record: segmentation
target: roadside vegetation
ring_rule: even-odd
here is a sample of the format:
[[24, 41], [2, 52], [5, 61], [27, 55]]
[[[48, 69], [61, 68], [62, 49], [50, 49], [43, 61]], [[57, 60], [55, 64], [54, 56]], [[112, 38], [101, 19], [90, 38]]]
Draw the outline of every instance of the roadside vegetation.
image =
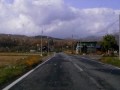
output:
[[115, 51], [118, 52], [119, 47], [116, 38], [115, 40], [115, 36], [111, 35], [106, 35], [103, 37], [103, 40], [101, 42], [102, 49], [101, 47], [102, 51], [103, 53], [104, 51], [104, 54], [102, 58], [100, 60], [101, 62], [113, 65], [119, 67], [120, 67], [120, 61], [118, 57], [116, 56], [118, 56], [117, 53], [114, 53]]
[[100, 42], [101, 44], [101, 48], [102, 52], [106, 52], [106, 54], [110, 55], [108, 56], [113, 56], [114, 52], [114, 51], [118, 51], [119, 48], [118, 43], [115, 37], [116, 36], [110, 35], [109, 34], [104, 36], [102, 41]]
[[8, 82], [19, 76], [23, 74], [34, 67], [38, 64], [42, 62], [42, 58], [44, 57], [41, 57], [41, 56], [37, 54], [35, 55], [33, 55], [29, 54], [31, 55], [26, 54], [28, 55], [16, 53], [10, 53], [12, 54], [6, 53], [7, 54], [3, 53], [5, 54], [0, 54], [0, 86], [3, 84]]
[[99, 60], [104, 63], [113, 65], [119, 67], [120, 67], [120, 61], [118, 57], [103, 57]]

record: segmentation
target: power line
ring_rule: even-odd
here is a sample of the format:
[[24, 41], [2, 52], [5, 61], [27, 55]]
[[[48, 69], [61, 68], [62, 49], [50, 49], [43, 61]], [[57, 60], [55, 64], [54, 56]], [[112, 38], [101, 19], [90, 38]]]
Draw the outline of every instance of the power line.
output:
[[112, 26], [113, 28], [113, 24], [114, 26], [119, 20], [118, 19], [116, 20], [108, 25], [108, 26], [101, 30], [102, 31], [103, 31], [107, 30], [107, 34], [108, 34], [108, 28], [109, 30]]
[[106, 31], [107, 29], [107, 34], [110, 33], [108, 32], [111, 27], [113, 27], [113, 25], [114, 25], [120, 20], [116, 20], [115, 22], [109, 24], [105, 29]]

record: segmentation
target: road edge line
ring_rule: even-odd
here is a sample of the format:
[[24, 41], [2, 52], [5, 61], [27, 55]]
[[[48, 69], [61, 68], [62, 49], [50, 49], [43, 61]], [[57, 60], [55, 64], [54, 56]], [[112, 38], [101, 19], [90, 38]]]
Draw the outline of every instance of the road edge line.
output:
[[1, 90], [8, 90], [16, 84], [22, 80], [34, 71], [47, 62], [52, 59], [55, 55], [45, 61], [34, 68], [26, 73], [16, 80], [14, 81], [10, 84]]

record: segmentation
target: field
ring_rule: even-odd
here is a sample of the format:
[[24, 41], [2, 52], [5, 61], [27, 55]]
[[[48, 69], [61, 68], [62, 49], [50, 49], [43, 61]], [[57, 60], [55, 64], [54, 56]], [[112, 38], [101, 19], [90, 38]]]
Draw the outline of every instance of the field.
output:
[[0, 53], [0, 56], [25, 56], [36, 55], [40, 55], [40, 53]]
[[42, 62], [42, 57], [40, 57], [40, 54], [33, 54], [29, 53], [31, 54], [27, 53], [28, 54], [24, 53], [0, 53], [0, 85], [1, 85], [11, 80], [16, 77], [20, 76], [21, 75], [27, 71], [31, 69], [38, 64]]
[[29, 56], [0, 56], [0, 67], [3, 67], [16, 64], [21, 60], [27, 58]]

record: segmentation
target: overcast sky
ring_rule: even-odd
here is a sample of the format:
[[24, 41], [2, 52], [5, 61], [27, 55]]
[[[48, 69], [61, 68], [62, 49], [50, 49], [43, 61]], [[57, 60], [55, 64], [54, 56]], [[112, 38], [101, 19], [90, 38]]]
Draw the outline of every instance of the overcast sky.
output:
[[80, 37], [84, 37], [93, 35], [97, 36], [102, 35], [109, 33], [114, 33], [118, 32], [119, 26], [118, 28], [118, 23], [120, 11], [120, 0], [0, 0], [0, 33], [11, 34], [18, 34], [31, 36], [37, 35], [41, 35], [42, 30], [43, 30], [43, 34], [55, 37], [63, 38], [67, 38], [72, 36], [72, 35], [77, 38]]

